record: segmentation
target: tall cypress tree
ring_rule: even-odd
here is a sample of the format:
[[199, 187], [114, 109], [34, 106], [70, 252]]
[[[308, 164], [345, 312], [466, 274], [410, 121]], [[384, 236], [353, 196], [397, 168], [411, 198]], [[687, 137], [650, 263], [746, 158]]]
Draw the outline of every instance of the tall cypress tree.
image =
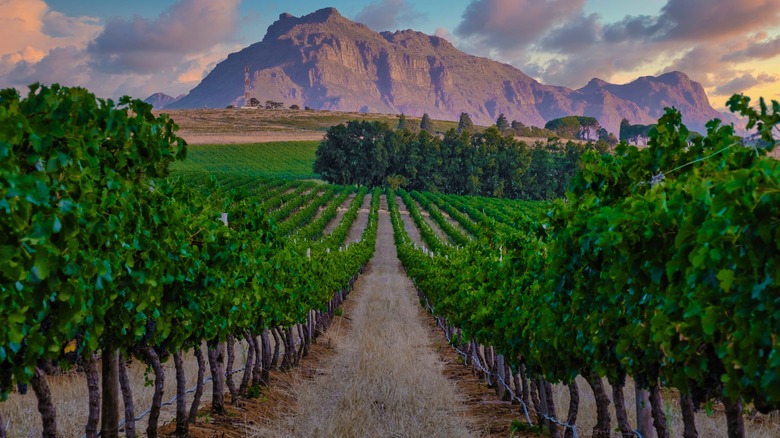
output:
[[434, 130], [433, 123], [431, 119], [428, 115], [429, 114], [425, 113], [422, 118], [420, 126], [420, 131], [425, 131], [431, 134], [434, 134]]
[[464, 131], [469, 132], [473, 132], [474, 128], [474, 125], [468, 113], [463, 112], [460, 117], [457, 130], [459, 134]]

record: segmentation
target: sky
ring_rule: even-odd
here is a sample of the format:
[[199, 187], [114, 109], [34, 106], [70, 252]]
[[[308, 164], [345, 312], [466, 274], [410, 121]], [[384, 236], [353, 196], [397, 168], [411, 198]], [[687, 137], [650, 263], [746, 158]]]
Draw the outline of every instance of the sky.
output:
[[362, 2], [342, 0], [135, 0], [128, 2], [105, 0], [0, 0], [0, 88], [13, 87], [23, 90], [34, 81], [86, 87], [101, 97], [115, 98], [125, 94], [142, 99], [158, 91], [175, 96], [189, 91], [227, 55], [262, 39], [268, 27], [285, 11], [299, 17], [324, 7], [336, 7], [345, 17], [365, 24], [376, 31], [412, 29], [444, 37], [465, 52], [510, 64], [544, 83], [579, 88], [595, 77], [615, 83], [626, 83], [638, 77], [679, 70], [703, 84], [713, 106], [721, 110], [730, 94], [742, 92], [752, 97], [780, 100], [780, 0], [379, 0]]

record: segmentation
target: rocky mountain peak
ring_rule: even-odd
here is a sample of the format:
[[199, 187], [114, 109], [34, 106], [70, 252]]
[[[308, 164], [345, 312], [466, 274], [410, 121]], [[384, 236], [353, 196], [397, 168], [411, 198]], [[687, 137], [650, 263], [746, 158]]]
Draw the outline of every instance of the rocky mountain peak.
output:
[[270, 26], [263, 41], [271, 41], [277, 39], [289, 33], [298, 27], [304, 26], [308, 28], [315, 28], [329, 25], [335, 27], [346, 25], [357, 25], [341, 15], [336, 8], [327, 7], [301, 17], [297, 17], [286, 12], [279, 15], [279, 19]]

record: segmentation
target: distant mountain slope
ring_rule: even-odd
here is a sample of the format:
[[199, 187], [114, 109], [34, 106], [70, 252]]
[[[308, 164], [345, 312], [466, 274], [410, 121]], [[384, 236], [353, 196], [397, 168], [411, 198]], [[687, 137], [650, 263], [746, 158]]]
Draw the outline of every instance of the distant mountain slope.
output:
[[502, 113], [510, 120], [517, 120], [528, 125], [543, 126], [548, 120], [568, 115], [595, 116], [609, 131], [617, 133], [621, 119], [625, 117], [633, 123], [654, 123], [663, 112], [664, 106], [674, 106], [680, 109], [689, 128], [703, 132], [706, 120], [722, 116], [711, 107], [701, 85], [689, 79], [684, 73], [674, 72], [655, 77], [642, 77], [628, 84], [616, 85], [595, 79], [579, 90], [542, 84], [512, 66], [461, 52], [444, 39], [409, 30], [377, 33], [340, 15], [336, 9], [327, 8], [299, 18], [285, 13], [269, 28], [263, 40], [227, 57], [187, 95], [167, 108], [221, 108], [231, 104], [244, 104], [244, 70], [247, 65], [251, 73], [251, 96], [262, 102], [272, 100], [320, 109], [405, 114], [420, 117], [424, 112], [437, 119], [457, 120], [461, 112], [468, 112], [475, 123], [489, 125]]
[[160, 109], [164, 108], [172, 103], [176, 102], [180, 99], [184, 97], [183, 95], [178, 97], [173, 97], [163, 93], [158, 92], [153, 94], [145, 99], [143, 101], [152, 105], [154, 109]]

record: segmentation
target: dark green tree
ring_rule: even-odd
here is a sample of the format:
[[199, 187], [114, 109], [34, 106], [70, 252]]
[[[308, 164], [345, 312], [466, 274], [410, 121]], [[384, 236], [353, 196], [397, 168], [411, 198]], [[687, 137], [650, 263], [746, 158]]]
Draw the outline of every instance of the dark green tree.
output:
[[468, 113], [463, 112], [460, 116], [458, 125], [457, 130], [458, 133], [467, 132], [473, 132], [474, 129], [474, 125]]
[[503, 113], [501, 113], [498, 118], [496, 122], [496, 126], [498, 129], [502, 134], [506, 134], [509, 129], [510, 129], [510, 125], [507, 119]]
[[619, 134], [619, 139], [622, 141], [632, 142], [637, 146], [640, 142], [647, 143], [649, 136], [650, 129], [655, 126], [654, 124], [646, 125], [638, 124], [632, 125], [625, 117], [621, 122]]
[[433, 134], [435, 133], [432, 120], [431, 119], [427, 113], [425, 113], [422, 117], [420, 126], [420, 130], [423, 131]]
[[325, 138], [320, 144], [316, 152], [314, 171], [320, 174], [324, 180], [336, 184], [352, 184], [372, 186], [380, 186], [384, 184], [393, 142], [395, 141], [392, 129], [386, 123], [362, 121], [350, 121], [346, 125], [342, 124], [331, 127], [327, 132]]
[[397, 128], [398, 130], [402, 130], [407, 129], [405, 130], [410, 130], [410, 126], [408, 120], [405, 115], [405, 114], [401, 113], [403, 114], [398, 115], [398, 123]]

